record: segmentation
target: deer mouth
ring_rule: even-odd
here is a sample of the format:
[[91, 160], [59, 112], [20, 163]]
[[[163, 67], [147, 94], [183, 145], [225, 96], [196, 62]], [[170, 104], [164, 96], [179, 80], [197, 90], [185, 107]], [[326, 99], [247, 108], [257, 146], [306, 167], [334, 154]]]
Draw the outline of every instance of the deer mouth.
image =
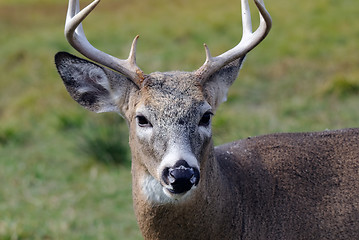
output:
[[171, 196], [176, 195], [182, 195], [189, 191], [198, 184], [200, 177], [199, 170], [194, 167], [190, 167], [185, 160], [180, 160], [172, 167], [166, 167], [162, 172], [162, 180], [164, 184], [164, 189], [166, 194]]

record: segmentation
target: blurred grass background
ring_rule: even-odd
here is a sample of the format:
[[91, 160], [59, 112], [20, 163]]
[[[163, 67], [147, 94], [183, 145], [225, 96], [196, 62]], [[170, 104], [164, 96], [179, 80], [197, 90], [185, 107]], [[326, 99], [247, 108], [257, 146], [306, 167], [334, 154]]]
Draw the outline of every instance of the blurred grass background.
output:
[[[85, 111], [69, 97], [54, 66], [53, 56], [58, 51], [67, 51], [75, 53], [64, 39], [63, 31], [67, 2], [63, 0], [0, 0], [0, 227], [0, 239], [141, 239], [132, 208], [130, 162], [127, 127], [124, 121], [113, 114], [98, 115]], [[305, 1], [267, 0], [266, 5], [273, 18], [273, 28], [267, 39], [249, 54], [239, 77], [230, 90], [228, 102], [222, 105], [214, 119], [214, 139], [217, 144], [251, 136], [275, 132], [316, 131], [359, 126], [359, 56], [358, 52], [359, 28], [358, 14], [359, 2], [354, 0], [329, 0]], [[232, 47], [241, 39], [240, 0], [234, 0], [175, 0], [171, 1], [159, 0], [144, 1], [104, 0], [83, 24], [88, 38], [97, 48], [123, 59], [128, 55], [130, 44], [136, 34], [140, 34], [137, 57], [139, 66], [147, 73], [154, 71], [185, 70], [196, 70], [204, 61], [203, 42], [207, 43], [215, 56]], [[258, 23], [257, 12], [253, 11], [254, 23]], [[82, 7], [90, 1], [81, 1]]]

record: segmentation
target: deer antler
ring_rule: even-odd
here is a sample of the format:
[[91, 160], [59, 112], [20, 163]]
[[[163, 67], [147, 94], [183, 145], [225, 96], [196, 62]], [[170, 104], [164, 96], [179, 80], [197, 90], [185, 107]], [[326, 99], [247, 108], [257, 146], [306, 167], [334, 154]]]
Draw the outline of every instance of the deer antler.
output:
[[96, 62], [112, 69], [121, 73], [129, 78], [139, 87], [141, 86], [141, 83], [144, 77], [141, 69], [137, 66], [136, 61], [136, 47], [139, 36], [136, 36], [132, 44], [131, 50], [128, 59], [124, 59], [126, 60], [116, 58], [97, 49], [90, 44], [86, 37], [81, 23], [87, 16], [97, 5], [101, 0], [96, 0], [80, 11], [79, 0], [69, 0], [69, 4], [65, 26], [65, 35], [69, 43], [79, 52], [88, 58]]
[[206, 53], [206, 61], [195, 73], [201, 80], [203, 82], [214, 73], [227, 64], [239, 58], [244, 56], [251, 50], [255, 47], [266, 37], [270, 30], [272, 23], [271, 18], [264, 6], [263, 0], [254, 0], [255, 3], [260, 13], [260, 24], [256, 31], [252, 33], [252, 27], [250, 10], [248, 0], [241, 0], [242, 12], [243, 35], [241, 40], [238, 45], [224, 53], [216, 57], [212, 57], [208, 47], [206, 44], [204, 44]]

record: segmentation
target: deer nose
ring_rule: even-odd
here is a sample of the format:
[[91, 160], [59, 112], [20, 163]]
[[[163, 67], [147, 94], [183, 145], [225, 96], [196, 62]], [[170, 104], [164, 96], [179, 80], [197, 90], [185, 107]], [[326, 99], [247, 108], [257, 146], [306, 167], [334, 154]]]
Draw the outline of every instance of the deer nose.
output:
[[165, 168], [162, 173], [162, 178], [164, 182], [172, 187], [171, 189], [167, 189], [172, 193], [175, 194], [181, 194], [186, 192], [190, 190], [193, 186], [198, 184], [200, 175], [199, 176], [199, 172], [197, 168], [190, 167], [186, 161], [184, 160], [179, 160], [174, 166], [169, 168]]

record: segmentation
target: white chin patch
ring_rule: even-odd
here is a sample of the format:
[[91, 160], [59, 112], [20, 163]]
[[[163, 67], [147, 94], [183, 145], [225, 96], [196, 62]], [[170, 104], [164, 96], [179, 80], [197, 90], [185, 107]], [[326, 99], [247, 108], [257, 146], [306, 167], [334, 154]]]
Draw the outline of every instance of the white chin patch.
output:
[[160, 182], [156, 180], [153, 176], [149, 175], [148, 175], [143, 178], [142, 183], [142, 189], [145, 196], [149, 202], [156, 203], [169, 203], [175, 201], [171, 197], [166, 194], [163, 187]]
[[149, 202], [161, 204], [172, 203], [178, 202], [178, 200], [187, 198], [187, 196], [191, 195], [192, 191], [197, 187], [193, 186], [188, 192], [181, 194], [174, 194], [170, 192], [167, 188], [162, 186], [160, 182], [156, 180], [153, 176], [149, 175], [148, 175], [143, 178], [142, 183], [142, 189], [143, 193]]
[[193, 191], [196, 187], [197, 186], [193, 186], [190, 190], [184, 193], [180, 194], [175, 194], [171, 193], [171, 192], [168, 188], [164, 187], [162, 188], [165, 195], [174, 200], [187, 199], [188, 195], [189, 197]]

